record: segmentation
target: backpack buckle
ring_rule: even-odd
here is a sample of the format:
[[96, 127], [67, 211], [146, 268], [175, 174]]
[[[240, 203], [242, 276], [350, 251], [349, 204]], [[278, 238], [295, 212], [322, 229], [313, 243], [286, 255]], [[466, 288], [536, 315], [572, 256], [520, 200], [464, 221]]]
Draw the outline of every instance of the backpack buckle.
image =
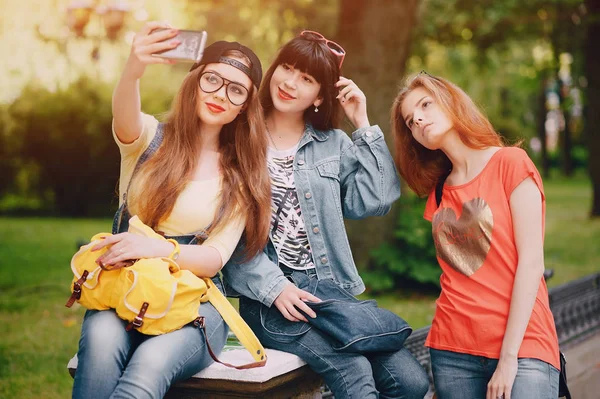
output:
[[139, 315], [134, 318], [134, 319], [131, 323], [133, 327], [138, 328], [142, 326], [143, 324], [143, 320]]
[[77, 300], [79, 300], [81, 297], [81, 293], [82, 291], [81, 286], [82, 285], [77, 282], [74, 283], [74, 284], [72, 296]]
[[65, 306], [70, 308], [73, 305], [75, 301], [80, 299], [81, 298], [82, 290], [82, 285], [87, 279], [89, 272], [85, 269], [82, 275], [78, 280], [73, 283], [73, 291]]
[[142, 326], [143, 324], [143, 318], [148, 308], [149, 304], [148, 302], [144, 302], [141, 307], [140, 311], [131, 322], [127, 324], [126, 329], [126, 331], [130, 331], [133, 328], [138, 328]]
[[205, 326], [205, 318], [202, 316], [198, 317], [193, 321], [194, 326], [198, 328], [204, 328]]

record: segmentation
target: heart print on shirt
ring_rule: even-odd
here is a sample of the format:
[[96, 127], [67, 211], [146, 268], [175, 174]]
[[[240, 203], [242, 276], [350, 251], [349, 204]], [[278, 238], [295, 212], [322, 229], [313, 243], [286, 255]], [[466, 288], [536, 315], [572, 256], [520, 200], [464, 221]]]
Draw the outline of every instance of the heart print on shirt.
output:
[[458, 219], [454, 210], [450, 208], [442, 208], [432, 219], [433, 237], [438, 257], [455, 270], [467, 276], [472, 276], [484, 263], [491, 246], [491, 241], [494, 222], [492, 212], [488, 204], [482, 198], [476, 198], [462, 204], [461, 216]]

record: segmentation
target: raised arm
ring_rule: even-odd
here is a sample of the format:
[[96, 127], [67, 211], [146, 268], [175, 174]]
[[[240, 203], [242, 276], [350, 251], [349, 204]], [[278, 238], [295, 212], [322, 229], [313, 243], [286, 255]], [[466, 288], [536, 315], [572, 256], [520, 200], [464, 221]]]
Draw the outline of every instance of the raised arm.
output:
[[392, 157], [386, 144], [381, 129], [377, 126], [371, 126], [366, 128], [362, 128], [354, 132], [352, 136], [352, 143], [345, 148], [340, 158], [340, 179], [343, 211], [346, 218], [353, 219], [359, 219], [371, 216], [383, 216], [390, 210], [392, 205], [400, 196], [400, 183]]
[[[115, 133], [120, 141], [125, 144], [135, 141], [141, 134], [143, 127], [139, 86], [139, 82], [145, 71], [146, 66], [150, 64], [172, 64], [174, 61], [152, 56], [152, 54], [162, 50], [174, 48], [179, 45], [179, 41], [171, 41], [161, 42], [177, 35], [177, 31], [164, 22], [149, 22], [135, 35], [128, 60], [113, 94], [112, 103], [113, 120]], [[160, 28], [168, 28], [163, 31], [155, 31]]]
[[340, 162], [340, 181], [342, 193], [342, 204], [345, 218], [358, 219], [370, 216], [381, 216], [387, 213], [400, 195], [400, 184], [392, 157], [386, 144], [381, 129], [377, 126], [370, 126], [366, 106], [366, 98], [364, 94], [352, 80], [341, 77], [336, 85], [340, 90], [338, 99], [347, 116], [357, 129], [352, 135], [352, 141], [346, 144], [342, 151]]

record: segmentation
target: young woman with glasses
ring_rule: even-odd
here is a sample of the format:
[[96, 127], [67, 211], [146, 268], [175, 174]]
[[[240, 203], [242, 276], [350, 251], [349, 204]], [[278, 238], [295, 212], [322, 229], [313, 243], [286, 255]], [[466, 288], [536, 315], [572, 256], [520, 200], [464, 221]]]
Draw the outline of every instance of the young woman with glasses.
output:
[[[370, 305], [353, 298], [366, 289], [355, 266], [344, 225], [344, 217], [353, 219], [385, 215], [400, 194], [400, 186], [394, 164], [379, 127], [370, 125], [366, 110], [366, 98], [354, 82], [339, 75], [345, 53], [342, 47], [315, 32], [305, 31], [281, 48], [275, 60], [266, 73], [259, 95], [265, 111], [266, 133], [269, 140], [268, 163], [272, 186], [272, 208], [270, 239], [263, 253], [249, 262], [231, 261], [224, 270], [225, 282], [241, 295], [240, 312], [265, 346], [296, 354], [321, 376], [337, 398], [423, 398], [429, 388], [426, 373], [409, 351], [401, 346], [368, 353], [353, 345], [367, 337], [358, 332], [373, 320], [354, 317], [354, 310]], [[356, 128], [351, 137], [336, 127], [342, 110]], [[373, 325], [402, 320], [390, 312], [385, 320], [375, 318]], [[344, 348], [339, 335], [353, 337], [360, 334]], [[367, 325], [368, 340], [373, 342], [377, 339]], [[374, 306], [370, 310], [379, 315], [384, 311]]]
[[428, 195], [424, 217], [431, 222], [437, 257], [443, 272], [440, 279], [442, 289], [426, 344], [430, 349], [433, 374], [437, 397], [441, 399], [466, 398], [509, 399], [549, 399], [558, 397], [560, 363], [558, 341], [543, 274], [544, 268], [543, 244], [545, 209], [545, 198], [541, 177], [526, 152], [517, 147], [505, 147], [501, 138], [487, 119], [463, 90], [446, 80], [421, 72], [400, 91], [391, 110], [398, 169], [407, 183], [418, 195]]
[[[163, 23], [150, 22], [134, 39], [130, 55], [113, 96], [113, 135], [121, 153], [121, 173], [119, 186], [121, 206], [115, 218], [113, 233], [119, 233], [104, 240], [96, 249], [109, 245], [109, 249], [97, 262], [102, 265], [113, 266], [132, 259], [169, 256], [175, 249], [171, 242], [147, 238], [126, 232], [130, 216], [137, 215], [146, 224], [181, 243], [178, 264], [199, 276], [212, 278], [222, 291], [222, 284], [217, 274], [232, 254], [241, 236], [245, 235], [243, 256], [252, 257], [262, 250], [268, 238], [270, 211], [270, 185], [266, 162], [266, 137], [264, 133], [264, 121], [258, 94], [262, 73], [260, 61], [250, 49], [235, 42], [217, 42], [206, 48], [203, 59], [187, 74], [164, 123], [159, 123], [154, 117], [141, 112], [139, 82], [149, 64], [168, 64], [173, 62], [151, 54], [180, 45], [174, 38], [178, 32]], [[86, 312], [82, 328], [73, 393], [73, 398], [106, 398], [111, 397], [162, 398], [173, 382], [192, 376], [213, 362], [207, 350], [206, 338], [215, 352], [220, 352], [226, 342], [227, 328], [221, 316], [210, 303], [199, 304], [199, 315], [204, 316], [207, 336], [192, 324], [161, 336], [146, 336], [135, 330], [125, 331], [126, 323], [112, 310]]]

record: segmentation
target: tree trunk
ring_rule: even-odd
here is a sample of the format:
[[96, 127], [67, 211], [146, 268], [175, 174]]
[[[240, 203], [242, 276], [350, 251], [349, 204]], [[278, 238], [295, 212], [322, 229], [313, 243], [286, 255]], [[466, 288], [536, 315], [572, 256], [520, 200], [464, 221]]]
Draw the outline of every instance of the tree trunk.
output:
[[572, 24], [566, 22], [562, 22], [560, 18], [568, 12], [565, 4], [561, 2], [556, 3], [555, 17], [556, 21], [550, 37], [556, 64], [555, 76], [557, 80], [559, 103], [559, 110], [563, 116], [564, 120], [564, 129], [559, 132], [559, 142], [561, 157], [561, 165], [564, 176], [572, 176], [572, 157], [571, 153], [572, 141], [570, 125], [570, 107], [568, 103], [569, 89], [568, 82], [564, 82], [561, 78], [559, 73], [560, 65], [560, 55], [564, 52], [571, 52], [573, 49], [570, 35], [572, 31]]
[[[406, 62], [409, 56], [413, 32], [416, 22], [419, 0], [340, 0], [340, 6], [338, 30], [335, 40], [342, 43], [347, 53], [342, 70], [343, 76], [353, 79], [366, 95], [371, 125], [378, 124], [386, 134], [386, 141], [391, 147], [392, 141], [389, 122], [390, 108], [404, 77]], [[370, 250], [391, 239], [396, 222], [395, 212], [391, 212], [385, 218], [371, 218], [359, 222], [353, 221], [347, 223], [353, 254], [359, 267], [365, 266], [368, 262]]]
[[546, 97], [547, 77], [547, 73], [543, 72], [544, 76], [540, 81], [540, 90], [538, 94], [537, 104], [538, 102], [537, 111], [538, 115], [537, 116], [538, 133], [541, 145], [541, 163], [542, 175], [545, 179], [549, 179], [549, 167], [547, 145], [547, 140], [546, 127], [545, 125], [547, 116]]
[[568, 84], [564, 82], [559, 78], [559, 87], [558, 91], [559, 95], [560, 108], [564, 119], [564, 128], [561, 134], [561, 140], [560, 140], [562, 156], [562, 169], [565, 176], [570, 177], [573, 175], [572, 143], [570, 100], [569, 102], [568, 99], [570, 88]]
[[585, 0], [588, 13], [588, 28], [585, 49], [585, 54], [586, 58], [585, 65], [586, 77], [588, 81], [587, 94], [587, 112], [586, 123], [587, 139], [589, 154], [589, 171], [592, 182], [593, 190], [593, 197], [590, 217], [600, 217], [600, 77], [598, 73], [600, 70], [600, 53], [597, 49], [597, 44], [600, 40], [600, 5], [599, 1]]

